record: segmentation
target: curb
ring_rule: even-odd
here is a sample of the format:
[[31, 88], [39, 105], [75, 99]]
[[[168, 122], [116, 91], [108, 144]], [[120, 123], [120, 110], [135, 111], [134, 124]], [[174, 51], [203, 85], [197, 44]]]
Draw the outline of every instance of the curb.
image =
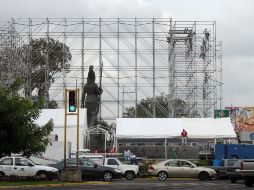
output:
[[90, 182], [81, 182], [79, 183], [75, 182], [71, 183], [69, 182], [61, 184], [44, 184], [32, 185], [28, 185], [12, 186], [0, 186], [0, 189], [15, 189], [24, 188], [41, 187], [55, 187], [72, 186], [89, 185], [96, 185], [111, 184], [111, 182], [99, 182], [101, 181], [96, 182], [92, 182], [88, 181]]

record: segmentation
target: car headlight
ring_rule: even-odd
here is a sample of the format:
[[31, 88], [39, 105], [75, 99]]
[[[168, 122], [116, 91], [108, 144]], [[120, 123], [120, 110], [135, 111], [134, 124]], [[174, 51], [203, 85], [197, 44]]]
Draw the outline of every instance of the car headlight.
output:
[[114, 169], [114, 171], [118, 173], [122, 173], [122, 171], [118, 169]]
[[59, 170], [55, 168], [50, 169], [53, 171], [51, 172], [57, 172]]

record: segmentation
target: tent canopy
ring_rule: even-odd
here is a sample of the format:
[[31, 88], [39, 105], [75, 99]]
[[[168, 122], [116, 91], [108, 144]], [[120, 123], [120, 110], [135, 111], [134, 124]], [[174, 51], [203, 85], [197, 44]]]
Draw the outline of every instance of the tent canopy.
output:
[[134, 139], [165, 138], [177, 138], [181, 137], [181, 133], [184, 128], [188, 134], [188, 138], [204, 138], [208, 139], [223, 138], [236, 138], [236, 134], [234, 131], [233, 127], [229, 118], [215, 118], [217, 119], [211, 118], [117, 118], [116, 133], [116, 138], [121, 139]]

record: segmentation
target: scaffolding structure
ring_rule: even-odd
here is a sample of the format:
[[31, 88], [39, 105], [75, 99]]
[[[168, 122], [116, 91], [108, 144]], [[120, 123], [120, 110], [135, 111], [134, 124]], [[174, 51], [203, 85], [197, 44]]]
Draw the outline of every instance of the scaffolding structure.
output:
[[[31, 72], [34, 64], [33, 60], [41, 61], [31, 57], [31, 48], [28, 43], [33, 39], [45, 38], [47, 42], [51, 38], [67, 45], [73, 58], [67, 62], [71, 67], [67, 70], [64, 65], [61, 71], [54, 74], [54, 83], [49, 83], [48, 78], [50, 67], [48, 56], [53, 49], [47, 48], [44, 71], [41, 75], [45, 75], [45, 95], [50, 100], [55, 100], [59, 107], [63, 107], [63, 97], [65, 87], [72, 88], [81, 88], [85, 84], [89, 65], [94, 65], [97, 83], [99, 83], [100, 68], [103, 61], [102, 82], [102, 87], [104, 91], [101, 98], [101, 118], [105, 120], [112, 120], [123, 115], [127, 107], [136, 107], [141, 100], [147, 97], [151, 97], [152, 112], [142, 107], [149, 117], [155, 117], [156, 110], [160, 110], [167, 117], [177, 117], [174, 113], [174, 105], [169, 102], [168, 111], [156, 101], [155, 97], [162, 94], [169, 94], [169, 101], [179, 98], [186, 101], [188, 117], [212, 117], [214, 109], [222, 107], [222, 79], [221, 44], [216, 41], [216, 23], [212, 21], [174, 21], [169, 18], [47, 18], [43, 19], [37, 18], [24, 18], [0, 23], [0, 83], [7, 85], [11, 83], [18, 74], [26, 75], [25, 94], [29, 96], [33, 95], [32, 87]], [[134, 109], [133, 118], [138, 113]]]
[[184, 100], [186, 100], [187, 104], [186, 112], [192, 117], [208, 117], [213, 115], [215, 109], [222, 108], [221, 102], [222, 88], [222, 66], [221, 44], [216, 41], [216, 22], [186, 22], [178, 21], [172, 22], [171, 20], [168, 40], [169, 44], [169, 88], [169, 96], [172, 103], [169, 104], [170, 108], [169, 117], [176, 117], [175, 110], [175, 104], [173, 100], [177, 98]]

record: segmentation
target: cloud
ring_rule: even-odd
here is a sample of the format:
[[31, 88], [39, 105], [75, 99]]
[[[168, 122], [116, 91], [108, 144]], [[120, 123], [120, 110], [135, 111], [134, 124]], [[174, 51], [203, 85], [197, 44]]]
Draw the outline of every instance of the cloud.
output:
[[105, 18], [113, 18], [122, 17], [126, 18], [141, 17], [173, 17], [174, 20], [183, 20], [187, 21], [202, 20], [216, 21], [217, 40], [222, 40], [223, 44], [223, 79], [225, 84], [223, 91], [225, 104], [229, 104], [232, 98], [234, 104], [254, 105], [254, 100], [252, 96], [254, 92], [251, 87], [251, 81], [254, 81], [252, 74], [253, 69], [254, 31], [253, 19], [254, 17], [254, 1], [252, 0], [198, 0], [108, 0], [21, 0], [0, 0], [0, 15], [1, 20], [8, 20], [12, 18], [29, 18], [27, 17], [36, 18], [56, 17], [61, 18], [78, 18], [83, 17], [96, 18], [100, 17]]

